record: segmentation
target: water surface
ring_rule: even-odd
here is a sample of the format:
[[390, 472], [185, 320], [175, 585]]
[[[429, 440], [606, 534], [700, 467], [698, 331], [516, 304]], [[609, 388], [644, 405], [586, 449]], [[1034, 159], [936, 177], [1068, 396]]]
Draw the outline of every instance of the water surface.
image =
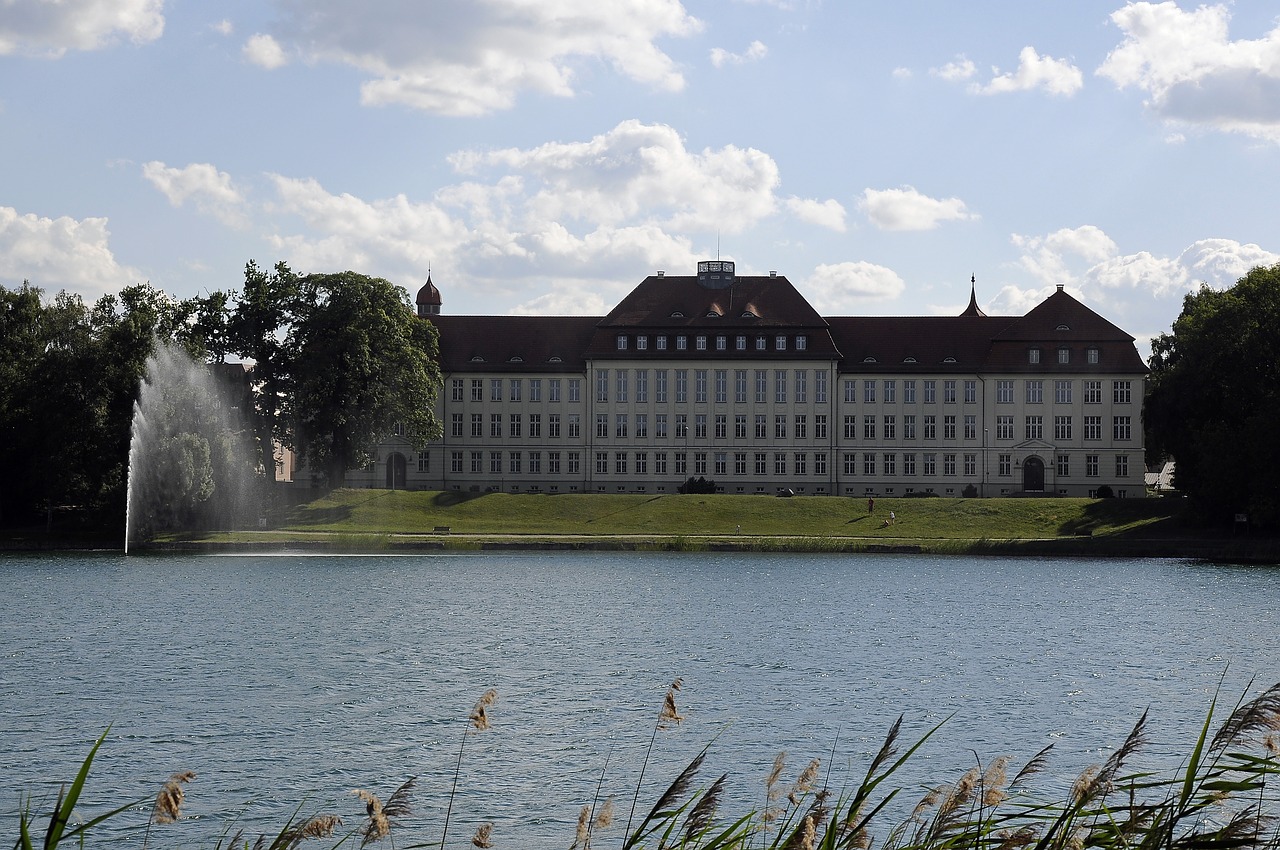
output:
[[[403, 840], [437, 840], [468, 711], [485, 688], [498, 688], [492, 731], [468, 736], [449, 837], [462, 847], [477, 823], [492, 819], [500, 846], [567, 847], [577, 813], [601, 780], [625, 815], [664, 691], [674, 676], [683, 677], [681, 727], [659, 735], [646, 783], [650, 801], [706, 743], [714, 741], [705, 779], [731, 771], [731, 806], [752, 805], [777, 750], [788, 750], [791, 775], [814, 755], [861, 771], [899, 713], [911, 738], [950, 718], [903, 778], [909, 784], [949, 780], [975, 760], [1009, 753], [1017, 765], [1054, 743], [1049, 784], [1065, 785], [1081, 768], [1104, 759], [1148, 706], [1151, 710], [1150, 760], [1174, 759], [1187, 749], [1221, 680], [1230, 703], [1257, 677], [1256, 689], [1280, 679], [1276, 570], [1175, 560], [1063, 560], [905, 556], [559, 553], [391, 556], [0, 557], [5, 613], [0, 620], [0, 785], [46, 794], [71, 777], [97, 733], [112, 727], [85, 793], [90, 806], [152, 796], [169, 772], [194, 770], [186, 811], [197, 820], [176, 825], [188, 847], [233, 822], [250, 830], [277, 827], [301, 803], [305, 814], [332, 810], [356, 825], [364, 808], [348, 792], [360, 786], [386, 797], [407, 776], [421, 777]], [[16, 792], [0, 808], [11, 819]]]

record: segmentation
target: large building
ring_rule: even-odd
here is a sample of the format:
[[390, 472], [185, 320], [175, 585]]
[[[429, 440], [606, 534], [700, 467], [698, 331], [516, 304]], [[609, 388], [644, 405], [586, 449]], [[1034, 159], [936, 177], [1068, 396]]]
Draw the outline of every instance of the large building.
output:
[[689, 478], [705, 478], [723, 493], [902, 497], [914, 494], [1001, 496], [1018, 494], [1092, 496], [1105, 484], [1119, 497], [1144, 496], [1142, 401], [1146, 369], [1130, 336], [1060, 288], [1024, 316], [990, 317], [977, 307], [975, 291], [961, 315], [948, 317], [822, 317], [783, 275], [737, 276], [732, 261], [704, 261], [693, 276], [658, 273], [646, 278], [605, 317], [455, 316], [443, 312], [441, 294], [429, 278], [417, 295], [418, 315], [438, 326], [444, 384], [438, 408], [444, 437], [418, 453], [402, 435], [387, 438], [371, 467], [347, 475], [350, 486], [443, 490], [563, 493], [673, 493]]

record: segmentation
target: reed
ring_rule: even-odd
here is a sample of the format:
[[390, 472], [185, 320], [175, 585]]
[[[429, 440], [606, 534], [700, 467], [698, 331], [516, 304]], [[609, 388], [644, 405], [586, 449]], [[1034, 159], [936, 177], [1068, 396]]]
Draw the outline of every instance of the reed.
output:
[[[668, 689], [652, 729], [625, 831], [608, 843], [624, 850], [1035, 850], [1238, 850], [1280, 850], [1280, 683], [1223, 711], [1215, 695], [1196, 738], [1188, 744], [1179, 768], [1166, 772], [1138, 767], [1148, 736], [1146, 713], [1107, 760], [1082, 772], [1070, 789], [1045, 799], [1033, 785], [1053, 755], [1047, 746], [1010, 777], [1012, 761], [1003, 755], [984, 764], [975, 752], [974, 764], [954, 779], [937, 783], [908, 814], [899, 798], [906, 789], [895, 777], [946, 721], [905, 745], [901, 716], [890, 728], [882, 745], [865, 768], [834, 779], [818, 759], [810, 760], [791, 783], [784, 782], [785, 754], [779, 753], [767, 775], [761, 807], [728, 816], [722, 810], [731, 774], [698, 785], [710, 745], [699, 752], [659, 794], [643, 815], [637, 815], [646, 769], [659, 731], [684, 720], [674, 700], [682, 685], [678, 679]], [[215, 850], [293, 850], [306, 841], [326, 840], [329, 847], [363, 846], [386, 839], [394, 846], [397, 822], [409, 817], [416, 776], [401, 784], [385, 801], [363, 788], [353, 793], [366, 806], [361, 826], [334, 838], [343, 821], [336, 813], [290, 820], [274, 834], [247, 839], [242, 832], [218, 841]], [[75, 810], [105, 735], [96, 740], [75, 777], [44, 813], [27, 794], [20, 808], [13, 850], [54, 850], [68, 840], [79, 846], [106, 821], [139, 811], [144, 801], [130, 801], [103, 814], [78, 822]], [[143, 846], [152, 835], [181, 842], [182, 805], [195, 774], [172, 775], [155, 798], [144, 826]], [[574, 835], [565, 835], [564, 847], [606, 846], [598, 834], [612, 821], [612, 803], [597, 786], [595, 800], [582, 808]], [[439, 843], [407, 845], [405, 849], [445, 845], [467, 737], [488, 727], [496, 692], [489, 691], [476, 703], [464, 731]], [[474, 848], [521, 847], [518, 837], [496, 842], [492, 823], [484, 823], [469, 838]], [[838, 761], [836, 745], [827, 763]]]

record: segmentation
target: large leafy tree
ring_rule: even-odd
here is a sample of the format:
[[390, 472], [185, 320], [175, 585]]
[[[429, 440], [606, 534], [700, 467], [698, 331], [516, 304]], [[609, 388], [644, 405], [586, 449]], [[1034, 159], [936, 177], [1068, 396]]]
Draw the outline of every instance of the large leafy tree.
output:
[[1254, 268], [1230, 289], [1217, 291], [1204, 287], [1186, 296], [1181, 314], [1170, 332], [1153, 340], [1149, 391], [1145, 411], [1149, 460], [1170, 457], [1176, 462], [1175, 486], [1186, 493], [1205, 520], [1226, 522], [1234, 513], [1247, 513], [1254, 524], [1280, 528], [1280, 499], [1274, 473], [1280, 466], [1280, 441], [1275, 440], [1280, 414], [1280, 265]]
[[291, 328], [287, 348], [294, 358], [288, 400], [294, 447], [302, 453], [311, 468], [323, 474], [331, 487], [340, 483], [346, 471], [367, 465], [377, 444], [398, 424], [403, 424], [413, 444], [420, 449], [442, 433], [434, 409], [441, 382], [438, 364], [438, 336], [434, 326], [414, 316], [406, 292], [386, 280], [350, 272], [309, 275], [299, 280], [301, 310]]

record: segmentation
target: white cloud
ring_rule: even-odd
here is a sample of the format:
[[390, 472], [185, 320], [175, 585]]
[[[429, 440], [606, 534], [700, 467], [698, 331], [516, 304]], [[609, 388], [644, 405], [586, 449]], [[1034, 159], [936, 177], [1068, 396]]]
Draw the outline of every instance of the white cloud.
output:
[[1068, 61], [1047, 56], [1040, 56], [1033, 47], [1027, 46], [1019, 53], [1019, 66], [1015, 71], [1001, 74], [998, 68], [993, 68], [993, 79], [986, 85], [972, 84], [969, 89], [972, 93], [987, 95], [1041, 89], [1052, 95], [1071, 97], [1083, 87], [1083, 73]]
[[223, 19], [211, 25], [210, 25], [213, 30], [223, 36], [231, 36], [234, 32], [234, 24], [228, 19]]
[[65, 216], [54, 219], [19, 213], [12, 207], [0, 207], [0, 278], [15, 283], [25, 279], [48, 292], [66, 289], [93, 298], [140, 280], [139, 271], [118, 264], [109, 246], [109, 234], [106, 218], [73, 219]]
[[0, 55], [20, 53], [58, 58], [70, 50], [92, 50], [110, 46], [122, 38], [139, 44], [154, 41], [162, 35], [164, 27], [163, 0], [30, 0], [5, 0], [0, 6]]
[[912, 79], [913, 73], [911, 69], [906, 67], [896, 67], [891, 73], [892, 78], [900, 81], [904, 81]]
[[905, 290], [905, 282], [891, 269], [864, 261], [818, 265], [804, 283], [803, 288], [817, 310], [826, 315], [838, 315], [857, 310], [858, 304], [868, 301], [881, 301], [896, 298]]
[[242, 54], [246, 60], [253, 64], [269, 70], [273, 70], [288, 64], [288, 59], [283, 48], [272, 36], [260, 33], [252, 36], [247, 40], [242, 49]]
[[846, 210], [839, 202], [833, 199], [822, 201], [792, 197], [786, 200], [787, 209], [795, 216], [802, 221], [829, 229], [838, 232], [846, 232]]
[[153, 161], [143, 164], [142, 175], [165, 195], [173, 206], [179, 207], [191, 200], [199, 210], [213, 215], [228, 225], [239, 227], [245, 224], [243, 194], [232, 185], [230, 174], [218, 171], [213, 165], [206, 163], [195, 163], [182, 168], [172, 168], [159, 161]]
[[1136, 87], [1148, 95], [1147, 106], [1161, 118], [1194, 126], [1201, 126], [1280, 142], [1280, 25], [1258, 40], [1230, 40], [1228, 36], [1229, 8], [1225, 5], [1203, 5], [1192, 11], [1183, 11], [1174, 2], [1154, 3], [1129, 3], [1110, 17], [1125, 35], [1124, 41], [1110, 53], [1096, 73], [1113, 81], [1119, 88]]
[[972, 61], [960, 55], [956, 60], [941, 67], [930, 69], [930, 74], [945, 80], [954, 82], [972, 78], [976, 73], [976, 67]]
[[867, 188], [859, 202], [859, 206], [878, 229], [896, 231], [917, 231], [935, 229], [941, 222], [976, 219], [977, 215], [969, 212], [964, 202], [957, 198], [935, 199], [921, 193], [911, 186], [905, 186], [899, 189], [876, 190]]
[[542, 221], [612, 225], [637, 219], [674, 232], [703, 231], [740, 232], [777, 210], [775, 190], [780, 181], [776, 163], [761, 151], [729, 145], [716, 150], [689, 151], [674, 128], [629, 120], [584, 142], [551, 142], [532, 149], [506, 149], [487, 152], [465, 152], [449, 157], [452, 165], [463, 174], [485, 169], [516, 171], [524, 192], [525, 214]]
[[536, 297], [508, 311], [508, 315], [583, 315], [602, 316], [609, 312], [620, 297], [625, 294], [625, 290], [607, 303], [599, 291], [599, 281], [576, 281], [574, 282], [558, 282], [553, 285], [552, 291]]
[[710, 53], [711, 62], [714, 67], [720, 68], [727, 64], [739, 65], [764, 59], [768, 52], [768, 47], [761, 42], [757, 40], [751, 42], [746, 51], [740, 54], [736, 54], [720, 48], [713, 48]]
[[478, 115], [512, 107], [517, 96], [527, 91], [554, 96], [573, 96], [575, 72], [601, 62], [629, 79], [667, 91], [682, 90], [685, 81], [674, 61], [656, 46], [659, 38], [692, 36], [702, 25], [676, 0], [636, 0], [626, 3], [605, 3], [576, 0], [487, 0], [435, 0], [428, 4], [375, 0], [359, 5], [340, 0], [315, 0], [282, 6], [283, 17], [273, 36], [312, 60], [336, 62], [357, 68], [373, 77], [361, 89], [362, 102], [368, 105], [399, 104], [448, 115]]
[[1004, 308], [1011, 308], [1042, 297], [1059, 284], [1076, 291], [1102, 296], [1109, 290], [1132, 289], [1158, 297], [1175, 296], [1190, 291], [1201, 281], [1217, 289], [1230, 287], [1253, 267], [1280, 263], [1280, 255], [1263, 249], [1255, 244], [1217, 238], [1198, 240], [1176, 257], [1161, 257], [1145, 251], [1122, 255], [1115, 242], [1096, 226], [1088, 225], [1037, 237], [1012, 236], [1012, 243], [1023, 252], [1018, 264], [1043, 285], [1023, 293], [1023, 298], [1013, 297], [1011, 287], [998, 298]]

